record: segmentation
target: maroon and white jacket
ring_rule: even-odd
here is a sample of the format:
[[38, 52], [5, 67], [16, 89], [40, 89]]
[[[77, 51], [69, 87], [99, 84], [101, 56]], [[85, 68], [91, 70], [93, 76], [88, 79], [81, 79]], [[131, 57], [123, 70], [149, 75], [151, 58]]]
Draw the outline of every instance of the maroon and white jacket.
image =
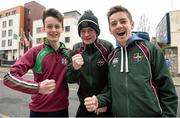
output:
[[[36, 47], [34, 47], [29, 50], [18, 60], [16, 62], [10, 69], [8, 73], [4, 76], [4, 80], [3, 81], [5, 85], [9, 87], [18, 91], [26, 93], [31, 94], [31, 98], [32, 100], [29, 105], [29, 107], [32, 111], [43, 112], [50, 112], [62, 110], [69, 107], [67, 106], [69, 105], [68, 96], [69, 94], [68, 85], [64, 78], [64, 74], [66, 70], [66, 67], [69, 62], [68, 52], [69, 52], [65, 47], [63, 43], [60, 43], [60, 45], [59, 49], [55, 51], [49, 44], [47, 40], [45, 43], [40, 45]], [[39, 89], [39, 83], [46, 79], [54, 79], [56, 84], [56, 88], [55, 89], [51, 94], [42, 95], [38, 93]], [[23, 76], [31, 69], [32, 69], [34, 77], [33, 79], [29, 80]], [[36, 69], [35, 67], [36, 64]]]

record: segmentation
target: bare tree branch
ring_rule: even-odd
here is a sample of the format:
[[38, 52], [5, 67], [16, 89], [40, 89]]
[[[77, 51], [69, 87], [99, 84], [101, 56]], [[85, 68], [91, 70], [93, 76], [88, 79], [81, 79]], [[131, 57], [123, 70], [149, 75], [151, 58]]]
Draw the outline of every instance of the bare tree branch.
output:
[[140, 17], [139, 23], [137, 27], [138, 32], [139, 31], [148, 32], [149, 34], [150, 28], [150, 23], [147, 16], [144, 14]]

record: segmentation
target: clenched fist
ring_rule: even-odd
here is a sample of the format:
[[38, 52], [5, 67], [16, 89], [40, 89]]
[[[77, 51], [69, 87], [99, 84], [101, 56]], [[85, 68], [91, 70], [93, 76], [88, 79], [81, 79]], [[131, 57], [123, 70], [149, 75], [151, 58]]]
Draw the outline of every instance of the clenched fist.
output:
[[72, 64], [75, 70], [79, 70], [82, 66], [84, 63], [84, 62], [83, 58], [81, 54], [77, 54], [73, 56], [72, 59]]
[[55, 81], [56, 80], [51, 80], [47, 79], [45, 80], [40, 83], [39, 92], [41, 94], [49, 94], [53, 92], [55, 88], [55, 84], [56, 86]]
[[96, 113], [96, 111], [99, 112], [99, 111], [97, 111], [97, 110], [98, 106], [98, 100], [96, 96], [94, 95], [91, 97], [86, 97], [84, 100], [84, 104], [86, 108], [89, 112], [91, 112], [95, 111]]

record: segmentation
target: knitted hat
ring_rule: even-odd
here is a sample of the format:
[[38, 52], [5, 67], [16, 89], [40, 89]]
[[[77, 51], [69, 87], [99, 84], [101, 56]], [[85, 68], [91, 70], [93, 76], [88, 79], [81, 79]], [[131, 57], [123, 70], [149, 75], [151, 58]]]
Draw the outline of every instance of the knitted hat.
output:
[[97, 37], [100, 33], [100, 31], [97, 17], [95, 16], [91, 10], [86, 10], [88, 11], [84, 11], [84, 13], [80, 18], [78, 22], [78, 32], [80, 37], [80, 32], [82, 28], [91, 27], [92, 28], [96, 31], [97, 35]]

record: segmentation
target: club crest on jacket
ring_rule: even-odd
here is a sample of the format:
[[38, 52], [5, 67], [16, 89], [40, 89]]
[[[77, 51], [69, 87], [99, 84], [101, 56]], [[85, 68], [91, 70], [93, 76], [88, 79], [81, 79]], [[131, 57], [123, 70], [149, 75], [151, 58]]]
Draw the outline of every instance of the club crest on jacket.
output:
[[143, 54], [141, 53], [134, 53], [132, 58], [133, 60], [133, 62], [140, 62], [143, 58]]
[[62, 58], [61, 61], [62, 66], [63, 65], [67, 65], [68, 62], [66, 58]]
[[105, 61], [101, 58], [99, 58], [96, 63], [98, 67], [100, 67], [104, 65]]
[[117, 57], [113, 59], [112, 62], [113, 67], [117, 67], [115, 66], [118, 65], [118, 57]]

